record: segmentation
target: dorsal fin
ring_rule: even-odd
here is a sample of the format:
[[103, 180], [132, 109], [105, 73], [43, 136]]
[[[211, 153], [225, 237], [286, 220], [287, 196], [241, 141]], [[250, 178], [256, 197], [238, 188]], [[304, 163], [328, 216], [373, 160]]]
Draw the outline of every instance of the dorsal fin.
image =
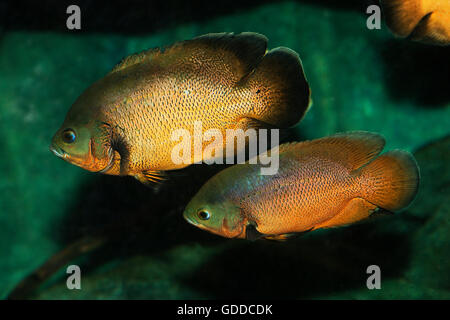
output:
[[113, 68], [110, 72], [111, 73], [117, 72], [121, 70], [125, 69], [131, 66], [147, 61], [151, 60], [154, 56], [160, 54], [162, 49], [158, 48], [154, 48], [152, 49], [146, 50], [141, 52], [130, 55], [124, 58], [115, 66]]
[[216, 72], [220, 72], [231, 77], [234, 82], [236, 82], [249, 73], [256, 67], [266, 52], [267, 46], [267, 38], [260, 34], [248, 32], [244, 32], [236, 35], [232, 33], [216, 33], [203, 35], [193, 39], [175, 43], [163, 49], [155, 48], [131, 55], [125, 58], [117, 65], [112, 69], [111, 73], [123, 70], [134, 65], [144, 63], [152, 63], [164, 65], [179, 64], [181, 63], [185, 65], [196, 64], [206, 70], [210, 69]]
[[228, 53], [231, 55], [223, 63], [241, 63], [243, 70], [242, 77], [255, 69], [267, 51], [267, 45], [268, 39], [263, 35], [251, 32], [244, 32], [236, 35], [232, 33], [213, 33], [204, 35], [185, 42], [185, 46], [194, 46], [203, 45], [207, 48]]
[[373, 133], [361, 131], [354, 131], [356, 132], [340, 133], [331, 136], [309, 141], [289, 143], [284, 144], [279, 147], [280, 156], [286, 156], [296, 158], [307, 156], [312, 156], [316, 155], [323, 158], [329, 158], [333, 160], [338, 161], [351, 171], [355, 170], [366, 164], [380, 153], [384, 149], [385, 141], [381, 135]]

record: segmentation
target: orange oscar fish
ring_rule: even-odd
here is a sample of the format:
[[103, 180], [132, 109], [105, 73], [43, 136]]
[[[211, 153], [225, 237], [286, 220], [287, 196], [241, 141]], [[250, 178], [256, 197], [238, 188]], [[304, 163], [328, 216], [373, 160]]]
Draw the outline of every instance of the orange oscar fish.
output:
[[203, 186], [186, 207], [184, 214], [186, 220], [197, 227], [228, 238], [245, 238], [249, 239], [262, 238], [281, 240], [291, 235], [317, 229], [347, 225], [365, 219], [380, 208], [392, 212], [407, 207], [415, 196], [418, 188], [419, 174], [417, 163], [411, 154], [405, 151], [395, 150], [379, 155], [384, 146], [384, 139], [379, 135], [366, 132], [340, 134], [311, 141], [284, 144], [279, 147], [279, 169], [275, 175], [260, 175], [260, 165], [246, 163], [232, 166], [216, 174]]
[[[172, 139], [173, 132], [182, 129], [187, 130], [193, 138], [194, 123], [202, 123], [202, 133], [210, 129], [219, 130], [225, 136], [226, 129], [272, 128], [287, 128], [297, 123], [304, 115], [310, 104], [310, 90], [304, 74], [299, 56], [292, 50], [282, 47], [267, 51], [267, 37], [254, 33], [243, 33], [236, 35], [229, 33], [207, 34], [191, 40], [176, 43], [164, 49], [153, 49], [127, 57], [103, 78], [92, 85], [78, 98], [69, 111], [63, 124], [54, 136], [50, 148], [56, 155], [73, 164], [90, 171], [114, 175], [132, 175], [142, 182], [158, 180], [162, 171], [180, 169], [194, 162], [194, 152], [189, 163], [173, 163], [171, 152], [179, 142]], [[201, 146], [205, 148], [208, 143], [204, 142]]]
[[390, 29], [397, 35], [401, 37], [408, 37], [413, 40], [434, 44], [443, 45], [450, 45], [450, 0], [381, 0], [386, 18], [386, 22]]

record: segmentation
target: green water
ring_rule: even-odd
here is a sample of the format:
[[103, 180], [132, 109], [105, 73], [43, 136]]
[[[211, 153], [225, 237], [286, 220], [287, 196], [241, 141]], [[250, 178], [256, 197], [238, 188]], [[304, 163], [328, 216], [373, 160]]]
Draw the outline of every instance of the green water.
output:
[[[18, 282], [57, 252], [79, 238], [113, 226], [114, 239], [100, 249], [72, 260], [69, 264], [79, 264], [82, 270], [82, 290], [66, 289], [65, 267], [28, 297], [42, 299], [167, 299], [245, 297], [305, 298], [412, 299], [420, 298], [449, 299], [450, 157], [450, 117], [449, 48], [428, 46], [394, 38], [382, 23], [382, 30], [367, 30], [365, 14], [354, 10], [295, 2], [280, 2], [251, 6], [192, 21], [175, 22], [151, 32], [131, 33], [6, 29], [0, 32], [0, 296], [4, 299]], [[314, 232], [286, 243], [254, 242], [223, 239], [194, 228], [181, 219], [182, 208], [211, 173], [209, 168], [192, 168], [185, 177], [175, 177], [157, 193], [131, 178], [113, 177], [90, 173], [60, 160], [48, 150], [51, 137], [60, 125], [71, 104], [86, 87], [109, 71], [123, 56], [148, 48], [165, 45], [206, 33], [251, 31], [266, 34], [270, 47], [287, 46], [299, 52], [312, 90], [313, 108], [295, 129], [298, 139], [309, 139], [349, 130], [363, 130], [381, 133], [387, 139], [386, 149], [399, 148], [415, 152], [422, 174], [421, 189], [415, 202], [404, 212], [344, 228]], [[372, 264], [380, 265], [382, 275], [382, 290], [368, 290], [366, 268]]]

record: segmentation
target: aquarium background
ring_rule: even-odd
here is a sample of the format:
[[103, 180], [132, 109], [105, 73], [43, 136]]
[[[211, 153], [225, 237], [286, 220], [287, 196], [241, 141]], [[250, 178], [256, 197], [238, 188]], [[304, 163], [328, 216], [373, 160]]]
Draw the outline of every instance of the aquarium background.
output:
[[[450, 240], [450, 48], [425, 45], [393, 37], [383, 22], [381, 30], [369, 30], [366, 26], [365, 8], [374, 1], [241, 1], [234, 2], [198, 1], [129, 1], [114, 5], [96, 1], [0, 1], [0, 297], [5, 299], [21, 281], [62, 249], [67, 256], [49, 279], [40, 284], [39, 276], [29, 279], [38, 288], [18, 293], [16, 297], [38, 299], [206, 299], [210, 298], [343, 299], [450, 299]], [[223, 167], [193, 166], [174, 175], [156, 191], [129, 177], [114, 177], [91, 173], [60, 160], [49, 151], [51, 137], [61, 124], [70, 106], [86, 87], [104, 75], [126, 55], [153, 47], [161, 46], [207, 33], [224, 31], [233, 32], [254, 31], [269, 37], [269, 48], [286, 45], [299, 53], [312, 90], [313, 106], [303, 121], [292, 130], [288, 140], [310, 139], [348, 130], [365, 130], [381, 133], [387, 140], [386, 149], [400, 148], [414, 152], [421, 169], [422, 180], [417, 198], [407, 210], [393, 216], [381, 216], [353, 226], [313, 232], [288, 242], [228, 240], [196, 229], [184, 221], [181, 214], [188, 201], [208, 178]], [[67, 290], [65, 268], [71, 264], [79, 265], [82, 271], [81, 290]], [[71, 31], [66, 28], [66, 7], [77, 3], [81, 8], [81, 31]], [[381, 268], [381, 290], [368, 290], [366, 267], [374, 264]]]

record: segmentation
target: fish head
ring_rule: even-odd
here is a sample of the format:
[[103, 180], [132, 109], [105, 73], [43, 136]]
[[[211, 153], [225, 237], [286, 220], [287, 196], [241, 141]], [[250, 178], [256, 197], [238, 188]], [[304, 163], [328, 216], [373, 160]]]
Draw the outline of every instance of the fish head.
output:
[[245, 227], [246, 221], [239, 207], [234, 204], [233, 201], [224, 199], [218, 194], [213, 194], [218, 189], [212, 189], [202, 188], [199, 192], [188, 204], [183, 214], [184, 218], [191, 224], [203, 230], [228, 238], [241, 238], [245, 237]]
[[107, 110], [118, 101], [123, 93], [120, 89], [120, 83], [126, 83], [116, 76], [105, 76], [86, 89], [77, 99], [71, 107], [67, 114], [63, 124], [54, 135], [49, 149], [57, 156], [72, 164], [76, 165], [86, 170], [94, 172], [105, 172], [113, 166], [115, 153], [112, 147], [113, 143], [113, 127], [106, 118], [104, 110]]
[[66, 118], [67, 119], [54, 135], [49, 149], [57, 156], [70, 163], [92, 172], [102, 172], [110, 168], [113, 162], [114, 152], [111, 147], [111, 128], [108, 124], [97, 121], [82, 122]]

